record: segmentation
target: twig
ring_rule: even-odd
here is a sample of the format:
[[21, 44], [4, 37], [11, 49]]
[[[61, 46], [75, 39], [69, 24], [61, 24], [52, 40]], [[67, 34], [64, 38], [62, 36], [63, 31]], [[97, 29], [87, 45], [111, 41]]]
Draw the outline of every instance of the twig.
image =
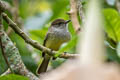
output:
[[80, 26], [77, 16], [77, 4], [76, 0], [70, 0], [70, 11], [67, 13], [69, 14], [74, 28], [77, 34], [80, 30]]
[[[18, 13], [19, 5], [19, 1], [17, 0], [13, 0], [13, 5], [14, 7], [12, 9], [12, 14], [11, 12], [12, 18], [12, 20], [18, 24]], [[9, 35], [14, 31], [10, 28], [12, 27], [8, 27], [7, 31], [7, 35]]]
[[13, 8], [10, 4], [5, 1], [0, 1], [0, 6], [1, 10], [5, 11], [6, 10], [12, 14], [13, 12]]
[[60, 58], [66, 58], [64, 59], [73, 58], [79, 57], [79, 54], [75, 54], [65, 53], [65, 52], [58, 57]]
[[8, 70], [1, 75], [0, 76], [4, 76], [12, 73], [9, 68]]
[[17, 21], [19, 13], [18, 14], [19, 6], [19, 1], [18, 0], [14, 0], [13, 2], [14, 6], [14, 15], [12, 13], [12, 16], [15, 16], [13, 18], [13, 22], [14, 20], [17, 24]]
[[77, 0], [77, 7], [80, 18], [83, 24], [84, 22], [85, 24], [85, 16], [83, 11], [82, 0]]
[[[34, 41], [30, 38], [29, 37], [29, 36], [22, 31], [11, 19], [6, 15], [8, 14], [3, 13], [2, 16], [3, 14], [3, 18], [15, 32], [25, 40], [25, 42], [29, 44], [35, 48], [39, 49], [39, 50], [43, 51], [49, 55], [52, 56], [56, 56], [54, 55], [58, 52], [55, 51], [52, 51], [51, 53], [51, 49], [45, 47], [39, 44], [38, 42]], [[71, 54], [66, 53], [65, 57], [63, 54], [59, 55], [59, 58], [61, 55], [61, 58], [66, 58], [66, 56], [69, 57], [69, 58], [73, 57], [77, 57], [75, 56], [77, 55]], [[67, 56], [67, 55], [68, 55], [69, 56]]]
[[120, 11], [120, 1], [118, 0], [116, 0], [115, 5], [118, 11], [119, 13]]
[[[3, 11], [1, 7], [0, 8], [0, 30], [3, 28], [2, 25], [3, 27], [2, 22], [2, 11]], [[1, 3], [0, 1], [0, 5], [3, 5]]]

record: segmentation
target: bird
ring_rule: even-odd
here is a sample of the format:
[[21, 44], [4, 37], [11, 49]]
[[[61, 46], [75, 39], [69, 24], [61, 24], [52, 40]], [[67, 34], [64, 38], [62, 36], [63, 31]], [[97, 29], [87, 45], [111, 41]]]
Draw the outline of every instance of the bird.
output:
[[[71, 38], [71, 35], [68, 29], [68, 23], [72, 20], [57, 19], [53, 21], [50, 26], [44, 40], [43, 45], [44, 46], [52, 50], [57, 51], [59, 50], [60, 46], [64, 43], [68, 42]], [[41, 64], [40, 63], [40, 67], [39, 65], [37, 69], [37, 74], [40, 74], [46, 72], [49, 62], [51, 58], [51, 56], [48, 56], [50, 55], [44, 53], [44, 50], [42, 53], [44, 59], [43, 60]]]

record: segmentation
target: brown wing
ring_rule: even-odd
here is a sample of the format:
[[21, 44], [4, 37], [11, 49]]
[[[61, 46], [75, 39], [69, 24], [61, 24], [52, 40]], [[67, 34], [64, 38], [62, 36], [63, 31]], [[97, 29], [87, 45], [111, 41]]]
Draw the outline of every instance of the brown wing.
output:
[[43, 45], [44, 47], [46, 43], [46, 42], [48, 39], [48, 32], [44, 40]]
[[44, 40], [43, 45], [44, 47], [46, 45], [46, 41], [47, 41], [51, 33], [51, 26], [50, 28], [49, 26], [48, 31], [46, 35]]
[[[50, 57], [46, 57], [48, 56], [44, 54], [46, 53], [42, 52], [42, 57], [44, 57], [43, 61], [42, 61], [41, 65], [38, 66], [37, 70], [37, 74], [39, 74], [45, 72], [46, 72], [48, 66], [49, 60], [50, 62]], [[46, 42], [48, 39], [48, 32], [44, 40], [43, 45], [44, 47], [46, 43]]]
[[[46, 45], [46, 41], [47, 41], [49, 37], [48, 38], [49, 34], [48, 32], [47, 35], [46, 34], [43, 44], [44, 47]], [[43, 53], [42, 51], [42, 57], [46, 56], [45, 55], [44, 51]]]

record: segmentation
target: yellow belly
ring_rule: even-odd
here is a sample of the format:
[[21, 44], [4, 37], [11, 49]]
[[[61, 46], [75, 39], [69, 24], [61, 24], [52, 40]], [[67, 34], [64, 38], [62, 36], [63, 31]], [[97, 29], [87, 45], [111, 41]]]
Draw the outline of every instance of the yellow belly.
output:
[[59, 50], [59, 49], [63, 42], [60, 40], [47, 40], [45, 46], [51, 49], [56, 51]]

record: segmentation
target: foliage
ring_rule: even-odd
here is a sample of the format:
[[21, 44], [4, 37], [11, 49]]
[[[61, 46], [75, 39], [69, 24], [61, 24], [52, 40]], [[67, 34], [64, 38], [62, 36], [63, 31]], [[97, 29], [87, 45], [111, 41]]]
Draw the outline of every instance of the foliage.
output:
[[120, 23], [120, 16], [118, 12], [114, 9], [110, 8], [106, 8], [108, 9], [104, 9], [103, 12], [105, 17], [105, 21], [106, 27], [105, 25], [105, 30], [110, 38], [111, 38], [115, 41], [117, 42], [120, 41], [120, 37], [118, 36], [120, 36], [119, 31], [120, 33], [120, 27], [119, 29]]
[[[120, 26], [119, 28], [120, 24], [120, 17], [118, 11], [114, 9], [110, 8], [107, 8], [103, 10], [104, 17], [105, 21], [104, 20], [105, 24], [105, 27], [104, 27], [107, 34], [109, 38], [110, 38], [116, 42], [117, 43], [120, 41], [120, 36], [119, 38], [120, 34], [119, 31], [120, 33]], [[119, 50], [119, 46], [120, 44], [115, 45], [111, 45], [111, 46], [117, 49], [115, 50], [113, 50], [109, 48], [107, 49], [109, 53], [108, 55], [111, 60], [115, 61], [120, 62], [119, 53], [120, 55]], [[111, 44], [111, 42], [108, 43]]]
[[[24, 24], [22, 27], [27, 34], [34, 40], [38, 41], [41, 44], [43, 44], [43, 41], [47, 31], [50, 25], [51, 21], [58, 18], [62, 18], [66, 20], [70, 19], [68, 18], [70, 17], [66, 14], [69, 9], [70, 9], [69, 0], [19, 0], [19, 7], [18, 12], [19, 10], [19, 15], [24, 23]], [[111, 5], [110, 5], [104, 1], [103, 2], [103, 9], [102, 7], [103, 13], [104, 21], [103, 21], [105, 25], [104, 26], [104, 30], [107, 34], [108, 36], [105, 38], [109, 38], [116, 42], [116, 46], [115, 44], [114, 48], [117, 48], [117, 51], [111, 48], [107, 45], [105, 45], [107, 48], [106, 55], [107, 53], [107, 59], [111, 61], [115, 61], [119, 63], [120, 63], [119, 52], [119, 44], [118, 43], [120, 40], [120, 18], [119, 12], [116, 9], [115, 4]], [[25, 43], [23, 39], [13, 32], [9, 35], [11, 39], [19, 50], [23, 61], [28, 69], [33, 72], [35, 73], [36, 71], [37, 66], [41, 61], [41, 51], [37, 50], [33, 48], [32, 49], [31, 48], [29, 49], [28, 45]], [[61, 46], [59, 52], [64, 52], [75, 53], [78, 37], [77, 37], [72, 25], [72, 23], [70, 23], [69, 26], [69, 30], [72, 36], [72, 40], [67, 43]], [[6, 64], [0, 50], [0, 74], [2, 74], [7, 68]], [[55, 68], [61, 64], [66, 60], [64, 59], [58, 59], [54, 61], [51, 61], [50, 66], [52, 66], [52, 68]], [[0, 77], [0, 80], [7, 80], [7, 78], [14, 77], [18, 79], [18, 77], [21, 78], [21, 76], [11, 75], [7, 75], [9, 76], [2, 77]], [[40, 56], [40, 60], [38, 63], [34, 58], [34, 57], [37, 53], [38, 56]], [[86, 8], [86, 3], [89, 1], [87, 0], [83, 0], [83, 6], [85, 10]], [[13, 6], [14, 6], [13, 3], [14, 0], [4, 0], [11, 4]], [[8, 26], [4, 21], [4, 27], [7, 32]], [[112, 44], [106, 39], [105, 41], [109, 43], [107, 44]], [[11, 18], [12, 18], [12, 16], [11, 14], [7, 12]], [[10, 79], [12, 80], [16, 80], [17, 79]], [[27, 80], [26, 77], [24, 80]], [[31, 49], [32, 51], [30, 51]], [[20, 79], [22, 80], [24, 79]]]
[[[49, 1], [41, 0], [42, 1], [36, 0], [35, 1], [29, 0], [20, 0], [19, 3], [19, 14], [22, 19], [23, 19], [24, 23], [24, 29], [28, 31], [29, 32], [29, 36], [34, 40], [37, 40], [40, 44], [44, 44], [43, 43], [44, 38], [49, 26], [50, 26], [50, 22], [55, 19], [58, 18], [62, 18], [67, 20], [69, 16], [65, 13], [68, 11], [69, 7], [69, 0], [61, 0], [51, 1], [53, 0]], [[40, 54], [41, 52], [35, 49], [34, 48], [32, 52], [30, 51], [29, 50], [26, 44], [23, 39], [22, 39], [17, 35], [13, 32], [12, 33], [10, 36], [11, 40], [12, 40], [19, 50], [21, 54], [21, 56], [24, 62], [28, 69], [29, 69], [33, 72], [35, 73], [36, 71], [37, 65], [35, 61], [32, 56], [35, 55], [31, 52], [37, 53], [38, 55], [42, 55]], [[0, 73], [3, 73], [6, 69], [7, 67], [1, 54], [0, 59], [2, 59], [0, 62], [1, 63], [0, 66]], [[69, 28], [73, 36], [75, 33], [72, 27], [72, 25], [70, 22]], [[12, 0], [5, 0], [7, 1], [13, 6], [14, 6]], [[75, 46], [70, 47], [70, 48], [74, 48], [72, 49], [71, 50], [72, 51], [71, 53], [75, 51], [74, 47], [75, 47], [76, 42], [74, 45]], [[7, 29], [8, 25], [4, 22], [4, 26], [7, 32]], [[63, 49], [65, 50], [62, 51], [67, 51], [70, 50], [69, 47], [67, 47], [67, 50]], [[63, 6], [58, 6], [58, 4], [61, 5]], [[8, 13], [11, 18], [12, 18], [10, 14]], [[60, 60], [59, 62], [61, 62]]]
[[8, 75], [0, 77], [0, 80], [29, 80], [29, 79], [23, 76], [13, 74], [9, 74], [11, 75]]

